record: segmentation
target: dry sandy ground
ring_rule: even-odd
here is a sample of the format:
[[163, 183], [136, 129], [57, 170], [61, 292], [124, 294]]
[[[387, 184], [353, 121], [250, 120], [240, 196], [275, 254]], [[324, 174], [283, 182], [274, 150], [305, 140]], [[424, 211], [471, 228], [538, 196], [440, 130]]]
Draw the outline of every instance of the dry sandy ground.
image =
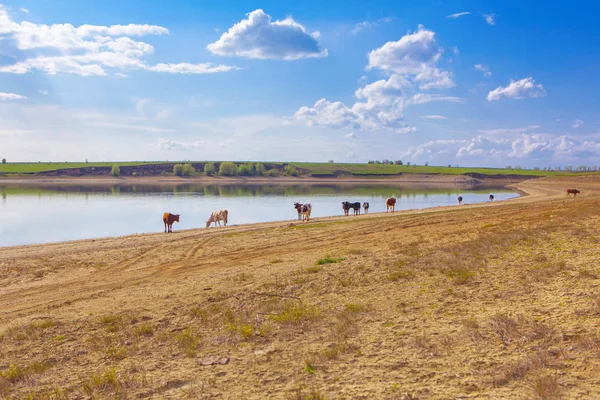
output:
[[[155, 234], [0, 249], [0, 398], [115, 398], [338, 399], [517, 399], [600, 398], [600, 177], [530, 180], [516, 185], [529, 195], [510, 201], [407, 212], [272, 223], [183, 231]], [[582, 196], [565, 198], [566, 187], [580, 188]]]

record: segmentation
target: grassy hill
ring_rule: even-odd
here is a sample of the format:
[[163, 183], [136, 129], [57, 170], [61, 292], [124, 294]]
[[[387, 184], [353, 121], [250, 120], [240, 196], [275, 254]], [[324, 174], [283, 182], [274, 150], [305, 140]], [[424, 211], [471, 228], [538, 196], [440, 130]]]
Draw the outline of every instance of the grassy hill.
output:
[[[308, 175], [317, 177], [356, 176], [366, 177], [405, 174], [468, 175], [475, 176], [479, 175], [490, 176], [570, 176], [576, 174], [582, 174], [597, 173], [590, 171], [549, 171], [526, 169], [432, 166], [354, 163], [272, 162], [263, 162], [266, 170], [276, 169], [279, 174], [284, 173], [285, 166], [290, 165], [295, 167], [301, 175]], [[56, 175], [79, 176], [108, 176], [113, 165], [120, 165], [122, 176], [150, 176], [163, 175], [172, 173], [174, 165], [184, 162], [148, 161], [129, 161], [125, 162], [44, 162], [32, 163], [22, 162], [0, 164], [0, 175]], [[205, 161], [188, 162], [200, 173], [204, 170]], [[215, 162], [217, 170], [222, 162]], [[239, 166], [244, 162], [234, 162]]]

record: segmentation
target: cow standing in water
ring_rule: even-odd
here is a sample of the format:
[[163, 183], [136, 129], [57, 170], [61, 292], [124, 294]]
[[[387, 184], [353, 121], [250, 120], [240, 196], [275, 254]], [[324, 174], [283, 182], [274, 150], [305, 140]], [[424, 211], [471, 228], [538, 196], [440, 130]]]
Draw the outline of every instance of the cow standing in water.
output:
[[364, 202], [363, 205], [364, 213], [367, 214], [368, 214], [369, 207], [369, 203], [368, 202]]
[[495, 195], [491, 194], [489, 196], [489, 201], [493, 201], [494, 200], [494, 196]]
[[390, 210], [390, 208], [393, 213], [395, 210], [396, 198], [391, 197], [386, 199], [386, 212]]
[[580, 193], [580, 191], [576, 189], [567, 189], [566, 194], [566, 196], [570, 196], [572, 193], [576, 198], [576, 195]]
[[179, 220], [180, 214], [163, 213], [163, 220], [165, 227], [165, 233], [172, 233], [172, 226], [174, 222], [179, 222]]
[[220, 221], [224, 221], [224, 226], [226, 226], [228, 221], [228, 211], [226, 210], [220, 210], [218, 211], [212, 212], [210, 217], [208, 221], [206, 221], [206, 228], [210, 227], [211, 223], [215, 222], [215, 228], [217, 224], [217, 222], [220, 227], [221, 225]]
[[462, 203], [462, 199], [463, 200], [462, 196], [458, 196], [457, 200], [458, 200], [459, 205], [463, 204]]

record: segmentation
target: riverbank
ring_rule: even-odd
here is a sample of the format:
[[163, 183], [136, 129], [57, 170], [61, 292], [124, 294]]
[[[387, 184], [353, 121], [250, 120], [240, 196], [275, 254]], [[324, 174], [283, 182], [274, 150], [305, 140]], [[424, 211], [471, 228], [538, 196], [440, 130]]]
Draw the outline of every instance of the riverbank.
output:
[[[211, 229], [201, 229], [0, 249], [0, 348], [4, 357], [0, 362], [0, 393], [13, 397], [38, 396], [55, 389], [65, 397], [119, 396], [153, 398], [207, 397], [244, 398], [292, 397], [438, 398], [442, 397], [535, 398], [541, 389], [567, 397], [600, 397], [596, 295], [600, 282], [600, 271], [596, 265], [600, 198], [600, 179], [592, 177], [529, 180], [514, 185], [528, 196], [500, 202], [348, 217], [330, 217], [308, 222], [284, 221]], [[565, 198], [565, 190], [574, 186], [583, 192], [576, 198]]]
[[175, 176], [119, 177], [91, 177], [87, 176], [77, 177], [62, 176], [58, 177], [25, 176], [5, 177], [0, 177], [0, 185], [15, 184], [34, 185], [54, 184], [75, 185], [123, 185], [142, 184], [146, 185], [161, 184], [179, 185], [188, 184], [207, 184], [216, 185], [249, 184], [297, 185], [308, 184], [367, 184], [371, 183], [382, 184], [422, 184], [469, 185], [484, 184], [505, 185], [517, 183], [529, 179], [528, 177], [511, 178], [499, 177], [475, 178], [461, 175], [409, 174], [400, 175], [356, 177], [358, 176], [320, 177], [303, 176], [297, 177], [282, 176], [272, 177], [232, 177], [210, 176], [179, 177]]

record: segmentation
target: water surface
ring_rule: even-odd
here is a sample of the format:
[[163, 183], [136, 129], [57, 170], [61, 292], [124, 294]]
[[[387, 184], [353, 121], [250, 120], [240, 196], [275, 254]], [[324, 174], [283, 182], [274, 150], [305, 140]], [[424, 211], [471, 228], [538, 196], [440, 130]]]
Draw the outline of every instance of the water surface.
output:
[[497, 201], [519, 196], [516, 192], [501, 187], [467, 188], [450, 185], [439, 187], [370, 184], [276, 185], [126, 185], [111, 186], [89, 185], [55, 185], [45, 184], [41, 186], [11, 185], [0, 185], [0, 246], [22, 245], [163, 231], [162, 214], [168, 212], [181, 214], [181, 223], [174, 223], [173, 230], [204, 228], [211, 211], [226, 208], [229, 212], [229, 225], [271, 221], [297, 219], [297, 214], [293, 206], [294, 202], [310, 202], [313, 206], [312, 217], [316, 218], [343, 214], [341, 207], [341, 201], [360, 202], [370, 202], [370, 213], [385, 211], [385, 198], [397, 197], [396, 210], [425, 208], [457, 204], [457, 196], [462, 195], [464, 203], [476, 203], [488, 201], [489, 194], [493, 193]]

